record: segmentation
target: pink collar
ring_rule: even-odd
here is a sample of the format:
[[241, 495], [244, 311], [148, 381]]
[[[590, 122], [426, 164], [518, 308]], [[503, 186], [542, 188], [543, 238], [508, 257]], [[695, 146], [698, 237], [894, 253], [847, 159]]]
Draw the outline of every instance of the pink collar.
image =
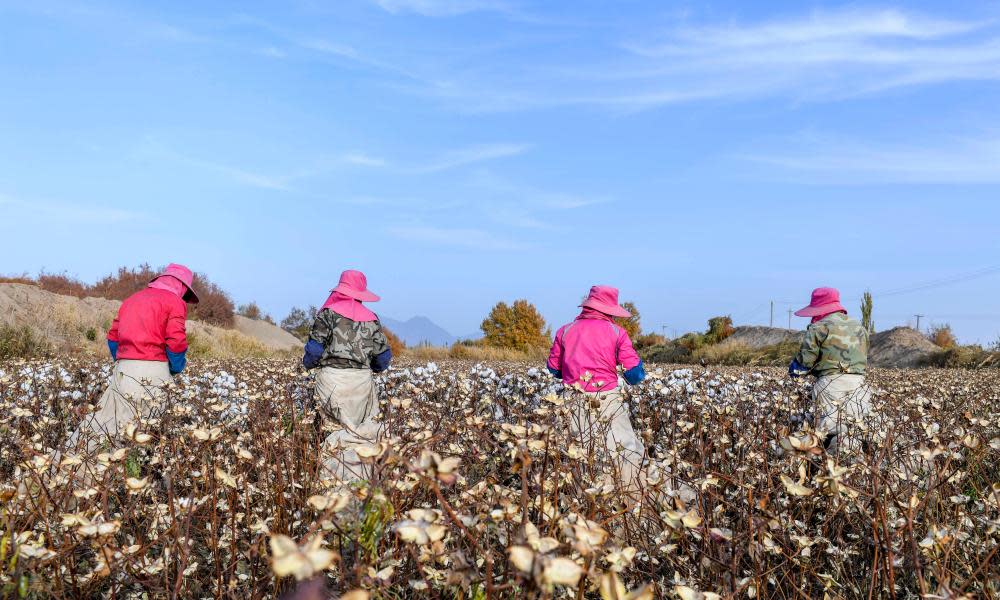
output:
[[172, 276], [160, 276], [148, 284], [149, 288], [159, 289], [171, 292], [175, 294], [179, 297], [183, 298], [187, 290], [187, 286], [180, 280]]
[[576, 319], [592, 319], [603, 320], [613, 322], [613, 318], [611, 316], [592, 308], [584, 307]]
[[333, 291], [319, 310], [327, 309], [353, 321], [358, 322], [368, 322], [377, 320], [377, 315], [366, 307], [359, 301], [349, 297], [339, 292]]

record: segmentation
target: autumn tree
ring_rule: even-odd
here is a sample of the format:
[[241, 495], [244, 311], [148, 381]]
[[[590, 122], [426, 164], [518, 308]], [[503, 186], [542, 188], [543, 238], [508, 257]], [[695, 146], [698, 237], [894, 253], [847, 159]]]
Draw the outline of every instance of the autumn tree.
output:
[[614, 319], [615, 323], [625, 330], [631, 340], [635, 341], [641, 334], [640, 314], [634, 303], [630, 302], [626, 302], [621, 305], [632, 315], [629, 317], [618, 317]]
[[484, 336], [485, 345], [494, 347], [521, 350], [548, 346], [552, 333], [547, 327], [544, 319], [533, 304], [521, 298], [510, 305], [500, 302], [495, 305], [481, 325]]
[[705, 343], [710, 344], [719, 343], [733, 334], [735, 330], [733, 326], [733, 322], [731, 316], [719, 316], [708, 319], [708, 330], [705, 335]]

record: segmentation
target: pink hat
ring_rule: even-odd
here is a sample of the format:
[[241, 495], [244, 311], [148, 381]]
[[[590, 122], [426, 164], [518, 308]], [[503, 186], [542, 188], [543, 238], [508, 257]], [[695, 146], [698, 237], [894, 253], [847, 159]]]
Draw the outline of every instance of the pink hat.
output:
[[631, 313], [620, 306], [618, 300], [619, 292], [617, 288], [609, 286], [596, 285], [591, 288], [588, 296], [580, 306], [593, 309], [608, 315], [615, 317], [630, 317]]
[[182, 264], [171, 263], [156, 277], [151, 282], [161, 277], [169, 276], [181, 281], [187, 289], [182, 298], [185, 302], [196, 304], [199, 302], [199, 298], [192, 288], [193, 280], [193, 274], [191, 270]]
[[374, 302], [379, 301], [380, 297], [368, 290], [366, 277], [362, 272], [355, 270], [345, 270], [341, 275], [338, 285], [331, 291], [338, 292], [350, 298], [364, 302]]
[[838, 289], [826, 287], [816, 288], [812, 293], [811, 300], [809, 305], [795, 312], [794, 315], [802, 317], [811, 317], [824, 316], [832, 313], [846, 310], [840, 302], [840, 295]]

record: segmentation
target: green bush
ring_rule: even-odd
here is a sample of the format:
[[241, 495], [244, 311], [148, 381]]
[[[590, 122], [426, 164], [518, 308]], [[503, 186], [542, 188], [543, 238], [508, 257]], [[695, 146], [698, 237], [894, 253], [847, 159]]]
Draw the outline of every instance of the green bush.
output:
[[0, 360], [8, 360], [16, 358], [31, 358], [47, 356], [51, 353], [51, 348], [47, 342], [37, 337], [32, 329], [28, 326], [15, 327], [4, 323], [0, 328]]
[[691, 362], [691, 351], [687, 348], [681, 345], [671, 343], [663, 344], [646, 347], [639, 351], [640, 356], [645, 362], [652, 363], [685, 364]]
[[91, 327], [85, 331], [85, 336], [87, 340], [92, 342], [96, 341], [97, 337], [97, 332], [95, 328]]

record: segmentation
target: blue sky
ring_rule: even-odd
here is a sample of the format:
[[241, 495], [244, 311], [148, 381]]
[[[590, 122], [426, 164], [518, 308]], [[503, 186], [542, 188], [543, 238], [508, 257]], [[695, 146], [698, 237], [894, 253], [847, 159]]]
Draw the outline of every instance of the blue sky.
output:
[[708, 316], [730, 313], [738, 323], [766, 324], [773, 298], [779, 324], [820, 284], [840, 287], [853, 308], [866, 287], [875, 293], [875, 326], [884, 329], [926, 314], [923, 322], [951, 323], [963, 341], [994, 342], [1000, 335], [1000, 207], [1000, 7], [991, 2], [874, 4], [616, 1], [532, 2], [516, 0], [340, 0], [336, 2], [232, 3], [0, 2], [0, 273], [64, 271], [90, 281], [124, 264], [182, 262], [207, 273], [241, 301], [256, 300], [280, 319], [292, 305], [319, 304], [343, 267], [361, 268], [384, 299], [375, 310], [399, 319], [424, 314], [457, 334], [471, 334], [496, 300], [531, 299], [554, 326], [573, 317], [576, 304], [592, 283], [615, 284], [640, 307], [647, 330], [701, 330]]

